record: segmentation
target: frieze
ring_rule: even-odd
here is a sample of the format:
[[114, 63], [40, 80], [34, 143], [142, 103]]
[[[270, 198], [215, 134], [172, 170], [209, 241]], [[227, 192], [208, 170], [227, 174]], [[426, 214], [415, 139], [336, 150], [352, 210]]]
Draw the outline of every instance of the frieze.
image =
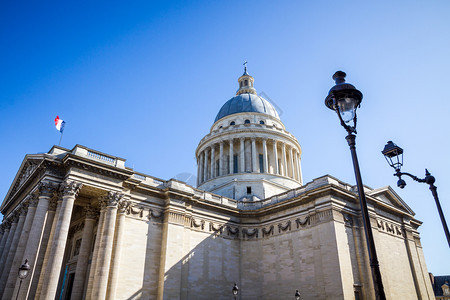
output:
[[259, 232], [258, 228], [244, 228], [242, 231], [243, 238], [244, 237], [253, 237], [258, 238], [259, 236]]
[[198, 220], [198, 221], [193, 218], [191, 218], [191, 223], [190, 227], [193, 228], [201, 228], [201, 230], [204, 230], [205, 225], [205, 221], [203, 220]]
[[162, 219], [163, 215], [163, 211], [159, 211], [157, 214], [155, 211], [151, 209], [149, 209], [149, 213], [148, 217], [149, 221], [151, 218]]
[[310, 225], [310, 216], [308, 216], [310, 215], [306, 216], [304, 220], [302, 222], [301, 218], [298, 218], [294, 221], [296, 221], [297, 229], [301, 227], [303, 227], [307, 225]]
[[291, 222], [289, 219], [285, 225], [284, 225], [280, 223], [279, 225], [278, 223], [278, 229], [279, 233], [286, 231], [290, 231], [291, 229]]
[[126, 210], [127, 214], [135, 215], [139, 215], [139, 217], [143, 218], [144, 207], [136, 205], [135, 203], [130, 203], [127, 208]]
[[184, 216], [181, 214], [173, 212], [170, 211], [168, 214], [168, 222], [178, 224], [184, 225], [185, 223]]
[[330, 220], [333, 214], [331, 209], [329, 210], [316, 212], [314, 215], [311, 215], [311, 222], [316, 223], [319, 221], [323, 221]]
[[274, 231], [274, 225], [270, 225], [270, 227], [268, 229], [264, 227], [262, 229], [262, 233], [263, 237], [264, 237], [268, 236], [273, 235]]
[[343, 212], [343, 217], [345, 225], [351, 227], [353, 226], [353, 218], [350, 214], [344, 213]]
[[123, 180], [124, 180], [130, 177], [129, 176], [124, 174], [118, 173], [108, 170], [98, 167], [83, 163], [76, 161], [71, 160], [66, 163], [70, 166], [71, 166], [82, 169], [99, 174]]
[[127, 213], [128, 210], [132, 203], [128, 200], [120, 200], [118, 204], [118, 213], [122, 214]]

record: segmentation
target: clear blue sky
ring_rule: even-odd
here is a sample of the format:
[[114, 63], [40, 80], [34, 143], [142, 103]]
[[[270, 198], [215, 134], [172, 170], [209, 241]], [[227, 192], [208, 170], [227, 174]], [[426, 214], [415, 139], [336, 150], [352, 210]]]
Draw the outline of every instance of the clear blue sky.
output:
[[67, 122], [61, 146], [69, 148], [79, 144], [128, 159], [127, 165], [139, 171], [165, 179], [197, 173], [194, 152], [199, 141], [209, 130], [220, 107], [236, 93], [238, 77], [242, 74], [242, 62], [247, 59], [249, 73], [255, 77], [255, 89], [264, 93], [275, 103], [288, 130], [297, 137], [303, 149], [302, 166], [305, 183], [327, 173], [351, 184], [355, 183], [350, 154], [345, 138], [346, 133], [339, 124], [336, 115], [325, 107], [324, 99], [333, 83], [331, 75], [339, 69], [348, 73], [347, 79], [363, 92], [364, 98], [359, 112], [357, 146], [364, 183], [374, 188], [391, 185], [416, 213], [416, 218], [424, 222], [420, 229], [428, 269], [436, 275], [450, 273], [450, 254], [432, 196], [427, 186], [405, 178], [408, 184], [404, 190], [396, 188], [396, 179], [380, 153], [387, 141], [392, 140], [405, 149], [405, 170], [422, 177], [426, 166], [435, 177], [444, 211], [450, 223], [450, 161], [449, 157], [450, 69], [450, 3], [446, 1], [271, 1], [137, 2], [33, 2], [1, 1], [0, 9], [0, 127], [2, 167], [0, 173], [0, 199], [4, 197], [26, 153], [46, 152], [60, 140], [52, 120], [58, 115]]

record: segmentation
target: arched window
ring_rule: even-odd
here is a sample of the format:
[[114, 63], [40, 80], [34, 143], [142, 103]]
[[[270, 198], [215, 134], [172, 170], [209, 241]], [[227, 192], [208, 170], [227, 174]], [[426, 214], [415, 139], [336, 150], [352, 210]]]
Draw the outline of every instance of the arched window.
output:
[[230, 122], [230, 125], [235, 125], [235, 121], [231, 121], [233, 122]]
[[248, 80], [245, 80], [245, 86], [248, 86]]
[[246, 119], [244, 123], [245, 124], [250, 124], [250, 120]]
[[264, 125], [266, 123], [262, 120], [261, 119], [260, 124]]

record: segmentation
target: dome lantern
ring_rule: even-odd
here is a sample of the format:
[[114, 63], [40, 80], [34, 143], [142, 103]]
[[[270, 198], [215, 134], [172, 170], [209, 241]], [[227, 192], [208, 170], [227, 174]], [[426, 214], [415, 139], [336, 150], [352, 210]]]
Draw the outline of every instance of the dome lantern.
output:
[[244, 62], [244, 72], [242, 76], [238, 78], [239, 88], [236, 93], [236, 95], [239, 95], [245, 93], [257, 94], [256, 91], [253, 86], [254, 82], [254, 78], [248, 74], [247, 69], [247, 62]]

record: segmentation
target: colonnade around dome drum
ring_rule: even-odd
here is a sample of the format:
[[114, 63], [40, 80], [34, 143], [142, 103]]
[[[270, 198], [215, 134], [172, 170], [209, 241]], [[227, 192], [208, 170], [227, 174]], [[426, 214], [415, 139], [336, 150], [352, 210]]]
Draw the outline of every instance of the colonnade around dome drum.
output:
[[288, 177], [298, 182], [302, 183], [300, 160], [300, 153], [299, 149], [281, 141], [273, 139], [252, 137], [248, 138], [244, 137], [238, 138], [231, 138], [227, 140], [221, 140], [205, 147], [197, 156], [198, 172], [197, 186], [218, 177], [241, 173], [262, 173], [271, 174]]

